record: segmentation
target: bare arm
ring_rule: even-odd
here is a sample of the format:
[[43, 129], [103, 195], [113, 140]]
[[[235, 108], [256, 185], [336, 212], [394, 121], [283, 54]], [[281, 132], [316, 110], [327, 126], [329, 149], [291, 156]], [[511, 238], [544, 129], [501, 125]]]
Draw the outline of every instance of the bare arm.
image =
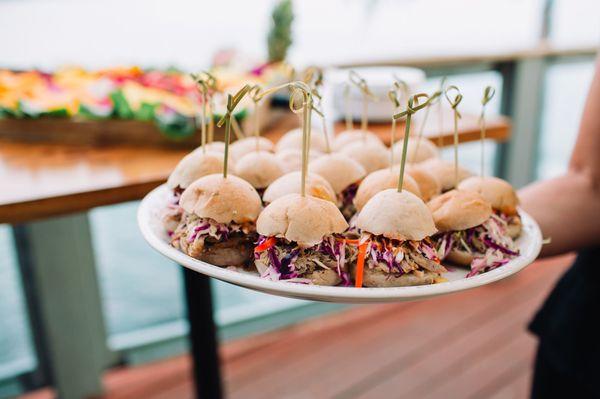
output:
[[587, 246], [600, 245], [600, 57], [596, 63], [595, 75], [586, 102], [576, 144], [571, 157], [568, 173], [557, 178], [532, 184], [520, 190], [519, 194], [523, 208], [537, 220], [545, 237], [550, 237], [553, 242], [543, 247], [541, 256], [551, 256], [583, 248]]

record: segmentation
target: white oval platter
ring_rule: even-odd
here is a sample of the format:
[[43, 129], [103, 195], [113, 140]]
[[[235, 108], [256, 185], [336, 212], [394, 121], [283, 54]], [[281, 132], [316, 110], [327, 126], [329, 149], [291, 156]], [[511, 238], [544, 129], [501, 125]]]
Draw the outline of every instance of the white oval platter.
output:
[[542, 239], [541, 232], [536, 222], [526, 213], [520, 210], [523, 226], [523, 231], [517, 242], [521, 254], [502, 267], [467, 279], [468, 269], [454, 268], [443, 276], [450, 281], [437, 284], [407, 287], [374, 288], [335, 287], [268, 281], [255, 274], [222, 268], [190, 257], [169, 245], [168, 236], [162, 224], [161, 213], [169, 201], [170, 193], [165, 184], [150, 192], [142, 201], [138, 210], [138, 225], [145, 240], [156, 250], [166, 257], [183, 266], [202, 274], [239, 286], [275, 295], [308, 300], [347, 303], [366, 303], [410, 301], [461, 291], [486, 285], [508, 277], [520, 271], [533, 262], [541, 251]]

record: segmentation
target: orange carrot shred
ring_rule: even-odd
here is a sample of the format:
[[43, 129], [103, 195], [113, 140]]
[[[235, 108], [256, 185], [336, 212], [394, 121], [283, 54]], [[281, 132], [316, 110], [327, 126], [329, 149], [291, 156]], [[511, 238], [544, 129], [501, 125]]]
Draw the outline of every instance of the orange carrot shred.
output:
[[255, 246], [254, 252], [261, 252], [266, 250], [275, 245], [276, 241], [277, 240], [273, 237], [269, 237], [261, 244], [256, 247]]
[[357, 262], [355, 281], [355, 287], [359, 288], [362, 287], [363, 281], [364, 266], [366, 254], [367, 243], [366, 242], [359, 245], [358, 257]]

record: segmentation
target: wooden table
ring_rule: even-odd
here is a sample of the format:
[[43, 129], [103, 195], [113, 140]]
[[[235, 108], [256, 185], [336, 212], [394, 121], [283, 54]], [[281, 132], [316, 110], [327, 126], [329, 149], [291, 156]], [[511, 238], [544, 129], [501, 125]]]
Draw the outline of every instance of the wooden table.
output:
[[[96, 207], [140, 199], [149, 191], [163, 182], [185, 151], [138, 147], [78, 147], [57, 145], [8, 143], [0, 141], [0, 223], [12, 224], [26, 297], [35, 335], [34, 339], [42, 370], [51, 370], [53, 380], [61, 397], [66, 398], [88, 396], [101, 393], [102, 387], [99, 377], [111, 358], [105, 347], [106, 337], [88, 220], [86, 211]], [[209, 279], [187, 270], [184, 274], [192, 350], [195, 361], [196, 394], [200, 397], [218, 398], [221, 394], [220, 378]], [[509, 137], [509, 124], [504, 117], [490, 117], [488, 123], [488, 137], [501, 141]], [[476, 117], [466, 115], [461, 121], [460, 141], [471, 141], [479, 138]], [[297, 124], [297, 117], [281, 119], [277, 127], [266, 132], [265, 136], [274, 139]], [[371, 125], [370, 129], [381, 135], [389, 143], [389, 125]], [[451, 143], [451, 118], [446, 117], [442, 143]], [[339, 131], [344, 127], [339, 123], [334, 128]], [[426, 128], [425, 135], [436, 135]]]

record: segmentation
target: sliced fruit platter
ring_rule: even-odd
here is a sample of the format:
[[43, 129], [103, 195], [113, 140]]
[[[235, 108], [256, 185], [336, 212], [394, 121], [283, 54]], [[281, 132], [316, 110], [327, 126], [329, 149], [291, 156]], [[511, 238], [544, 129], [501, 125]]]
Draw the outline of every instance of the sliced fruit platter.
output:
[[[62, 68], [50, 73], [39, 70], [17, 71], [0, 69], [0, 137], [28, 139], [27, 134], [35, 134], [34, 142], [46, 138], [50, 141], [57, 141], [52, 137], [71, 127], [79, 134], [99, 132], [104, 129], [117, 130], [124, 136], [131, 130], [143, 131], [145, 135], [161, 133], [163, 139], [175, 141], [186, 141], [197, 134], [197, 116], [204, 100], [192, 76], [177, 69], [143, 69], [137, 66], [89, 70], [77, 67]], [[263, 84], [273, 77], [273, 70], [280, 68], [277, 63], [246, 71], [232, 71], [221, 68], [213, 70], [219, 85], [211, 88], [211, 111], [215, 121], [222, 117], [227, 93], [236, 90], [241, 81]], [[241, 104], [234, 116], [238, 121], [244, 119], [248, 111], [248, 104]], [[143, 122], [142, 124], [123, 123], [108, 127], [106, 121], [114, 122], [118, 121]], [[89, 142], [114, 141], [100, 138]], [[72, 125], [65, 125], [65, 122], [79, 122]]]

